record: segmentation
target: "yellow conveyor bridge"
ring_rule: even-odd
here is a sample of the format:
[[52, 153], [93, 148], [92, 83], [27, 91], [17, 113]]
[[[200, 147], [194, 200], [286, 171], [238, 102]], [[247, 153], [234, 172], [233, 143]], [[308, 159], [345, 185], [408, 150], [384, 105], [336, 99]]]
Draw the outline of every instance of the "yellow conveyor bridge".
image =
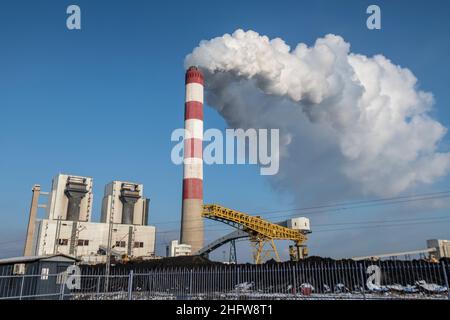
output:
[[[208, 204], [203, 206], [202, 216], [206, 218], [224, 223], [244, 232], [247, 234], [253, 247], [253, 257], [256, 264], [262, 263], [266, 259], [273, 253], [278, 262], [280, 259], [274, 240], [289, 240], [294, 242], [294, 246], [290, 246], [290, 252], [291, 260], [298, 260], [307, 255], [307, 250], [306, 245], [307, 237], [305, 233], [301, 230], [292, 229], [282, 225], [270, 222], [258, 216], [254, 216], [231, 209], [215, 204]], [[266, 244], [270, 245], [269, 249], [265, 250]]]

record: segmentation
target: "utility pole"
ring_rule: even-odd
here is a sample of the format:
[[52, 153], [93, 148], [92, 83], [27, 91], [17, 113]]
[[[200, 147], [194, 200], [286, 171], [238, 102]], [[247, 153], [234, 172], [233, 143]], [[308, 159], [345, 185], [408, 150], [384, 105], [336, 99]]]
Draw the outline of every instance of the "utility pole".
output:
[[237, 264], [236, 247], [235, 239], [234, 241], [233, 239], [230, 243], [229, 261], [229, 263], [232, 263]]
[[87, 226], [79, 225], [76, 230], [75, 244], [74, 249], [74, 256], [77, 257], [78, 251], [78, 243], [80, 232], [87, 228], [85, 227]]
[[59, 245], [60, 236], [61, 224], [62, 216], [58, 216], [57, 219], [56, 231], [55, 233], [54, 248], [53, 253], [56, 254], [58, 253]]

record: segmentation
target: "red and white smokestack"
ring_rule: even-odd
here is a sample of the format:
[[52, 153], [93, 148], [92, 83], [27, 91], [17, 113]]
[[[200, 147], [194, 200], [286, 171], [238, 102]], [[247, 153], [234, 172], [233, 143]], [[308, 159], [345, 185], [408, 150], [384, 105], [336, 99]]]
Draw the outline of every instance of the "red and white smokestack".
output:
[[186, 134], [184, 142], [184, 165], [183, 188], [182, 219], [180, 242], [191, 245], [193, 254], [203, 247], [203, 221], [202, 217], [203, 197], [203, 166], [202, 153], [203, 131], [203, 106], [204, 78], [202, 72], [196, 67], [190, 67], [186, 73], [185, 81], [186, 87], [185, 110], [185, 126]]

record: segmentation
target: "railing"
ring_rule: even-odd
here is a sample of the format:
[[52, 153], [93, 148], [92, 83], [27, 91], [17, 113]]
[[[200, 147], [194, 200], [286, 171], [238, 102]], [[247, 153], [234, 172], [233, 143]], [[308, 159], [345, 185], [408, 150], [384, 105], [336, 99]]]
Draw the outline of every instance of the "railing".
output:
[[69, 276], [64, 274], [52, 275], [30, 275], [0, 276], [0, 299], [63, 299], [84, 300], [125, 299], [129, 300], [180, 299], [229, 299], [233, 300], [276, 299], [449, 299], [448, 281], [450, 273], [449, 265], [443, 261], [439, 263], [431, 263], [423, 261], [380, 261], [376, 262], [348, 260], [344, 261], [328, 261], [254, 265], [212, 265], [189, 267], [164, 267], [148, 269], [138, 269], [130, 270], [131, 266], [113, 267], [109, 276], [104, 275], [104, 268], [82, 267], [81, 275]]

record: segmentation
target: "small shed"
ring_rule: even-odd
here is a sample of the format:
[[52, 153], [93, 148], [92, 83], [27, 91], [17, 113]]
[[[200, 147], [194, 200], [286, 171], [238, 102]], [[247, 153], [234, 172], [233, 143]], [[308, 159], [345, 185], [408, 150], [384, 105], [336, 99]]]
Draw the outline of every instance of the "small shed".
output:
[[0, 298], [35, 299], [55, 299], [61, 291], [62, 283], [65, 279], [65, 273], [68, 267], [77, 263], [80, 259], [64, 254], [53, 254], [55, 255], [37, 256], [30, 256], [0, 259]]

